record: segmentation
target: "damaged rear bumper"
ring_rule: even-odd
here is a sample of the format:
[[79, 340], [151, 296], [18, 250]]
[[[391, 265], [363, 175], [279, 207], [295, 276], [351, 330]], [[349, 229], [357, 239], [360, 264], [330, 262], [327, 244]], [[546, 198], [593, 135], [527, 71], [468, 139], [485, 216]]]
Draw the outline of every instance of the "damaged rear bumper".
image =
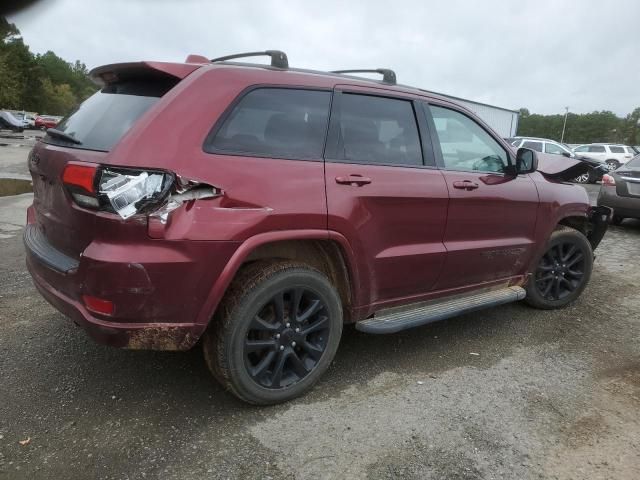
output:
[[101, 320], [90, 313], [81, 302], [74, 300], [47, 283], [35, 270], [31, 260], [27, 259], [27, 267], [40, 294], [55, 308], [69, 318], [77, 325], [84, 329], [92, 339], [98, 343], [110, 346], [131, 349], [168, 350], [188, 350], [196, 344], [205, 326], [194, 324], [124, 323]]

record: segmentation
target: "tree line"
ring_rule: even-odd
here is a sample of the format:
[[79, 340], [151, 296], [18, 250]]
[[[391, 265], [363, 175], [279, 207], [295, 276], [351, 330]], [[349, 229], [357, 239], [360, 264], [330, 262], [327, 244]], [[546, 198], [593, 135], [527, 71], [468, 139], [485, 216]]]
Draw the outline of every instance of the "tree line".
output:
[[88, 77], [87, 65], [79, 61], [69, 63], [51, 51], [41, 54], [33, 54], [24, 42], [18, 28], [4, 17], [0, 17], [0, 109], [22, 110], [53, 115], [65, 115], [78, 104], [95, 92], [97, 88]]
[[[622, 118], [609, 111], [604, 111], [582, 114], [568, 113], [564, 136], [564, 143], [574, 144], [593, 143], [619, 143], [629, 145], [640, 145], [640, 108], [636, 108], [633, 112]], [[521, 108], [517, 132], [521, 136], [529, 136], [546, 138], [561, 141], [565, 114], [549, 115], [531, 114], [527, 108]]]

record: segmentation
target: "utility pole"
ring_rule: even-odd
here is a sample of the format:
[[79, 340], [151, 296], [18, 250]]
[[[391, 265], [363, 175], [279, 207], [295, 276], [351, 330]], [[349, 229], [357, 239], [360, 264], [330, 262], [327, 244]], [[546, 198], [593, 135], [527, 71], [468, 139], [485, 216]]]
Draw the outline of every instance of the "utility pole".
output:
[[569, 108], [567, 105], [565, 108], [565, 113], [563, 127], [562, 131], [561, 142], [559, 143], [564, 143], [564, 137], [567, 119], [568, 112]]

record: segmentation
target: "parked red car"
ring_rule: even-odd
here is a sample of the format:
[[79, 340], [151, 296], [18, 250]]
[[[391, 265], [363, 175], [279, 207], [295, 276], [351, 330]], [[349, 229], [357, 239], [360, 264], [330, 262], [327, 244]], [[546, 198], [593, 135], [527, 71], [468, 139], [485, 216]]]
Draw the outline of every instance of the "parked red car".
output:
[[191, 55], [185, 63], [142, 62], [106, 65], [90, 73], [103, 88], [35, 145], [29, 160], [35, 193], [24, 235], [29, 270], [41, 295], [101, 343], [128, 348], [186, 350], [201, 340], [208, 366], [218, 380], [241, 399], [258, 405], [286, 401], [308, 390], [328, 367], [337, 350], [344, 322], [365, 332], [390, 333], [469, 311], [523, 299], [537, 308], [559, 308], [576, 299], [589, 281], [594, 250], [606, 230], [609, 208], [591, 209], [584, 188], [565, 182], [588, 168], [578, 160], [547, 158], [524, 148], [516, 152], [474, 114], [450, 100], [415, 88], [397, 86], [392, 70], [379, 70], [382, 82], [344, 74], [291, 69], [283, 52], [269, 51], [271, 66], [229, 62], [241, 55], [212, 60]]
[[60, 117], [44, 116], [36, 116], [35, 121], [35, 128], [43, 130], [50, 128], [55, 128], [59, 122], [61, 118]]

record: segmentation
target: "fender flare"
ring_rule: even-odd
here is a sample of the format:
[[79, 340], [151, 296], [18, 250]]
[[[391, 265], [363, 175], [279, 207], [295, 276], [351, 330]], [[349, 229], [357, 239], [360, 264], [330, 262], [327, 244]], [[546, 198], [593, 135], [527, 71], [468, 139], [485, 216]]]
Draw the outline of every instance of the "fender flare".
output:
[[214, 314], [228, 287], [243, 263], [256, 248], [262, 245], [279, 241], [302, 240], [333, 240], [339, 244], [344, 254], [345, 266], [349, 275], [349, 280], [353, 286], [352, 292], [354, 305], [357, 305], [360, 280], [357, 262], [355, 260], [355, 255], [348, 240], [340, 233], [332, 231], [307, 229], [308, 230], [289, 230], [275, 231], [258, 234], [247, 239], [238, 247], [214, 283], [200, 312], [195, 323], [203, 328], [200, 334], [205, 330], [210, 320]]

